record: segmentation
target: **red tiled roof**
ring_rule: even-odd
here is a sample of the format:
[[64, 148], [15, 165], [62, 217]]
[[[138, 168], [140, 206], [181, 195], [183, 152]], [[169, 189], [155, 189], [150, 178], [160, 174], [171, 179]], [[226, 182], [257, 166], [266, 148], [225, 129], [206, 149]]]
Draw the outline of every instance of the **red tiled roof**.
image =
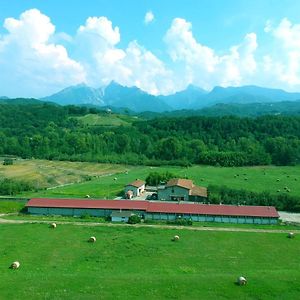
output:
[[152, 213], [166, 213], [189, 214], [212, 215], [235, 216], [272, 217], [280, 217], [274, 207], [262, 206], [247, 206], [225, 205], [213, 205], [189, 203], [152, 202], [148, 201], [122, 200], [90, 200], [68, 199], [46, 199], [36, 198], [31, 200], [25, 205], [28, 207], [41, 207], [64, 208], [109, 209], [115, 210], [119, 209], [143, 210]]
[[167, 182], [166, 187], [178, 186], [181, 187], [191, 190], [193, 187], [193, 181], [191, 180], [186, 179], [182, 179], [174, 178], [175, 179], [171, 179]]
[[145, 184], [145, 181], [141, 180], [135, 180], [135, 181], [128, 184], [125, 186], [133, 186], [138, 188]]
[[150, 202], [148, 207], [147, 212], [160, 213], [174, 213], [191, 214], [212, 215], [235, 216], [242, 216], [265, 217], [279, 217], [278, 213], [274, 207], [262, 206], [248, 206], [226, 205], [213, 205], [203, 204], [179, 203], [166, 203]]
[[98, 209], [127, 209], [146, 210], [148, 205], [148, 201], [124, 200], [92, 200], [70, 199], [55, 199], [37, 198], [33, 198], [25, 205], [28, 207], [41, 207], [64, 208], [75, 208]]
[[198, 186], [193, 186], [193, 187], [190, 192], [190, 195], [194, 196], [198, 196], [207, 198], [207, 188]]

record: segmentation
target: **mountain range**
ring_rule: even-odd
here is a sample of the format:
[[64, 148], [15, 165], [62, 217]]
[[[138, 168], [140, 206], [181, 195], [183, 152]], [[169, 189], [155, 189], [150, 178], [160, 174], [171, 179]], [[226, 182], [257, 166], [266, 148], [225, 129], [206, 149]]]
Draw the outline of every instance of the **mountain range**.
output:
[[104, 107], [126, 108], [136, 112], [142, 112], [146, 111], [159, 112], [179, 110], [185, 109], [194, 110], [213, 106], [220, 103], [225, 104], [273, 103], [285, 101], [294, 101], [300, 99], [300, 93], [290, 93], [280, 89], [273, 89], [254, 86], [228, 87], [216, 87], [209, 92], [195, 86], [191, 85], [184, 90], [168, 96], [153, 96], [143, 91], [136, 87], [125, 87], [113, 81], [109, 85], [104, 88], [95, 89], [84, 84], [68, 87], [59, 92], [41, 99], [40, 100], [57, 103], [63, 105], [67, 105], [71, 104], [78, 105], [90, 105]]

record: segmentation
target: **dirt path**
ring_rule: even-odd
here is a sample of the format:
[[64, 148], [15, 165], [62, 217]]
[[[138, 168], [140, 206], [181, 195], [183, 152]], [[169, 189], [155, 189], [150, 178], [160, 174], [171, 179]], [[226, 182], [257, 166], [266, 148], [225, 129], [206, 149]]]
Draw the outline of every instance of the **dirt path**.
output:
[[[245, 228], [227, 227], [187, 227], [183, 226], [161, 225], [155, 225], [151, 224], [147, 225], [143, 224], [132, 225], [128, 224], [99, 223], [89, 222], [69, 222], [59, 221], [51, 220], [53, 221], [35, 220], [10, 220], [1, 218], [6, 214], [0, 214], [0, 220], [0, 224], [23, 224], [30, 223], [32, 224], [37, 223], [48, 224], [54, 222], [57, 224], [66, 224], [78, 226], [91, 226], [114, 227], [118, 227], [123, 226], [121, 227], [142, 228], [149, 228], [172, 229], [181, 230], [204, 231], [215, 231], [238, 232], [244, 232], [267, 233], [287, 233], [292, 230], [262, 229]], [[300, 234], [300, 230], [293, 230], [293, 232]]]
[[280, 219], [286, 222], [296, 223], [300, 223], [300, 213], [294, 213], [279, 211]]

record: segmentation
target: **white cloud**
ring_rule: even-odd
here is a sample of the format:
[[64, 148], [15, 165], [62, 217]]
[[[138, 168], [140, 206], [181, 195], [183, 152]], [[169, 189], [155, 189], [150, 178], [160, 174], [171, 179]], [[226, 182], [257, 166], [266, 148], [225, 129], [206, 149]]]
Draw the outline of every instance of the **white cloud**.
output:
[[55, 32], [55, 27], [51, 22], [49, 18], [36, 9], [32, 9], [22, 13], [19, 19], [9, 18], [5, 19], [4, 26], [8, 32], [0, 38], [0, 60], [1, 70], [0, 75], [1, 89], [1, 93], [10, 96], [34, 96], [38, 97], [54, 91], [67, 85], [78, 83], [85, 80], [85, 74], [81, 64], [69, 58], [66, 48], [61, 45], [49, 43], [49, 40]]
[[265, 31], [273, 37], [273, 51], [269, 50], [270, 51], [263, 59], [263, 63], [264, 77], [269, 79], [274, 85], [290, 90], [299, 90], [300, 86], [300, 24], [292, 24], [292, 22], [286, 18], [283, 18], [276, 28], [270, 21], [267, 21]]
[[[227, 49], [214, 49], [196, 40], [192, 30], [192, 24], [184, 19], [180, 18], [174, 19], [164, 38], [166, 49], [172, 61], [167, 65], [152, 52], [141, 45], [135, 40], [128, 43], [127, 47], [120, 48], [121, 35], [119, 27], [113, 25], [111, 21], [105, 17], [89, 17], [83, 25], [79, 26], [75, 36], [71, 36], [66, 33], [55, 31], [55, 26], [48, 17], [36, 9], [32, 9], [22, 13], [18, 19], [12, 18], [5, 19], [4, 24], [7, 33], [0, 36], [0, 80], [1, 84], [0, 95], [15, 96], [31, 96], [40, 97], [57, 91], [67, 86], [83, 82], [96, 87], [103, 86], [114, 80], [126, 86], [136, 86], [151, 94], [169, 94], [185, 88], [189, 84], [194, 84], [206, 89], [210, 89], [217, 85], [226, 86], [233, 86], [249, 84], [278, 87], [290, 90], [300, 90], [300, 24], [294, 24], [285, 17], [278, 25], [267, 20], [264, 31], [269, 44], [262, 44], [259, 50], [256, 33], [245, 34], [244, 39]], [[146, 14], [145, 23], [153, 21], [155, 16]]]
[[148, 24], [154, 21], [155, 17], [153, 13], [151, 12], [153, 11], [148, 11], [145, 15], [144, 19], [144, 23], [147, 24]]
[[221, 56], [216, 53], [214, 49], [208, 47], [197, 42], [192, 32], [192, 24], [181, 18], [175, 18], [172, 23], [164, 38], [170, 56], [174, 63], [183, 63], [184, 70], [180, 77], [188, 84], [192, 83], [200, 86], [209, 89], [216, 85], [228, 86], [229, 85], [238, 85], [244, 82], [246, 77], [252, 75], [256, 69], [256, 63], [254, 56], [257, 46], [256, 35], [253, 33], [247, 34], [241, 44], [231, 47], [227, 54]]
[[87, 71], [87, 82], [94, 86], [105, 85], [114, 80], [125, 86], [136, 86], [147, 92], [152, 94], [165, 93], [170, 93], [173, 88], [172, 83], [169, 79], [171, 72], [166, 69], [163, 62], [156, 57], [153, 53], [147, 50], [135, 41], [130, 42], [126, 49], [118, 48], [117, 44], [120, 40], [120, 35], [118, 27], [113, 28], [112, 22], [103, 16], [98, 18], [89, 18], [84, 26], [80, 26], [77, 32], [76, 43], [77, 54], [76, 55], [77, 60], [81, 61]]

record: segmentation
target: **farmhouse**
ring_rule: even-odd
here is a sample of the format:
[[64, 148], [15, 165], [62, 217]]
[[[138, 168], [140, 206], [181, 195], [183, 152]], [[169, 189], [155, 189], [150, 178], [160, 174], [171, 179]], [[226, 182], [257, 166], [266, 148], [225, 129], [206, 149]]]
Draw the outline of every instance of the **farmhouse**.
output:
[[126, 198], [131, 199], [133, 195], [133, 197], [139, 196], [144, 192], [145, 188], [145, 181], [139, 180], [138, 179], [130, 183], [125, 186], [125, 194]]
[[158, 189], [158, 199], [160, 200], [173, 201], [201, 201], [206, 200], [207, 196], [207, 189], [204, 187], [195, 186], [192, 180], [184, 179], [170, 179], [164, 187]]
[[[213, 205], [185, 202], [147, 201], [117, 200], [91, 200], [69, 199], [45, 199], [38, 198], [29, 200], [26, 206], [29, 213], [40, 215], [58, 215], [79, 216], [87, 214], [100, 217], [112, 216], [112, 213], [128, 211], [131, 214], [136, 214], [147, 220], [175, 220], [179, 218], [190, 219], [194, 221], [205, 221], [247, 224], [277, 224], [279, 216], [278, 213], [274, 207], [264, 206], [249, 206], [227, 205]], [[116, 217], [123, 217], [116, 214]]]

